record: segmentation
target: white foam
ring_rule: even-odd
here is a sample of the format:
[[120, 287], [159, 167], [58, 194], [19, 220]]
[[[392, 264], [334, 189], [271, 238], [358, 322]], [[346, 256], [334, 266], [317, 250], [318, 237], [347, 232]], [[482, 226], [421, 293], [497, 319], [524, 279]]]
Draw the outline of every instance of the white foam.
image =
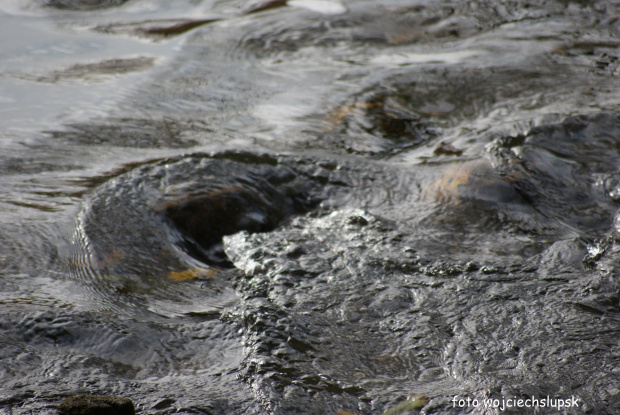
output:
[[454, 64], [459, 63], [465, 60], [479, 55], [484, 52], [473, 50], [464, 50], [462, 51], [456, 51], [433, 53], [398, 53], [382, 54], [377, 56], [370, 60], [370, 63], [382, 65], [401, 65], [414, 64], [437, 63], [443, 63]]
[[335, 0], [288, 0], [287, 5], [294, 7], [298, 7], [303, 8], [327, 15], [332, 15], [345, 13], [347, 10], [345, 6], [339, 1]]

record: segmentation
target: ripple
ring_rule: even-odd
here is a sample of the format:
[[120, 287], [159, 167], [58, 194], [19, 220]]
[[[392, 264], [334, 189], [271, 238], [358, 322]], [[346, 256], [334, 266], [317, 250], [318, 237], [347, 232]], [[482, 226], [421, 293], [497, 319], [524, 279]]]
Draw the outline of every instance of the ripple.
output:
[[[0, 411], [50, 412], [64, 396], [86, 390], [127, 395], [145, 412], [258, 413], [380, 413], [397, 410], [416, 392], [430, 398], [426, 412], [454, 412], [452, 396], [517, 397], [526, 394], [576, 394], [585, 404], [576, 411], [609, 413], [617, 406], [618, 320], [618, 218], [620, 186], [618, 142], [618, 19], [610, 3], [559, 0], [450, 2], [394, 0], [346, 1], [136, 1], [104, 9], [105, 1], [60, 0], [73, 10], [31, 6], [43, 0], [28, 0], [15, 25], [3, 20], [13, 40], [2, 63], [6, 123], [32, 131], [65, 123], [62, 133], [37, 137], [38, 151], [23, 129], [5, 137], [19, 148], [4, 158], [2, 220], [0, 324], [3, 387]], [[246, 147], [249, 152], [174, 155], [171, 147], [197, 150]], [[67, 273], [61, 247], [75, 219], [75, 234]], [[156, 56], [156, 65], [133, 58]], [[64, 183], [41, 189], [38, 183]]]
[[120, 6], [128, 0], [45, 0], [45, 6], [51, 7], [59, 9], [74, 10], [94, 10], [112, 7]]
[[494, 142], [490, 149], [500, 174], [513, 183], [514, 188], [540, 213], [551, 221], [560, 221], [581, 234], [599, 237], [609, 232], [615, 213], [620, 206], [606, 187], [605, 183], [613, 182], [618, 166], [620, 127], [618, 115], [614, 113], [602, 113], [593, 115], [568, 117], [558, 124], [545, 125], [534, 128], [522, 136], [501, 138]]
[[96, 190], [77, 220], [73, 242], [72, 266], [75, 277], [93, 293], [106, 301], [99, 307], [111, 307], [114, 312], [133, 306], [168, 315], [188, 314], [205, 315], [214, 313], [235, 299], [225, 269], [231, 266], [221, 248], [221, 236], [241, 231], [264, 232], [272, 229], [293, 214], [306, 210], [318, 202], [312, 194], [315, 185], [275, 158], [241, 153], [212, 155], [193, 155], [146, 164], [120, 176], [115, 176]]
[[63, 70], [56, 71], [44, 76], [37, 77], [35, 80], [39, 82], [45, 82], [54, 83], [66, 81], [75, 81], [90, 82], [105, 79], [106, 76], [111, 76], [124, 74], [139, 71], [145, 71], [153, 66], [155, 59], [151, 57], [138, 57], [134, 58], [105, 60], [97, 63], [77, 64]]

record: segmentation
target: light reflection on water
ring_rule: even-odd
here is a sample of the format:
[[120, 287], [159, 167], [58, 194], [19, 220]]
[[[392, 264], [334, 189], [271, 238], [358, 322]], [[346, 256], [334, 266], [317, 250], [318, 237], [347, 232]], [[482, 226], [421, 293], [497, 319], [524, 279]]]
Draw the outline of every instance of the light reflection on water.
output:
[[[557, 1], [525, 4], [377, 1], [201, 2], [56, 0], [2, 3], [0, 10], [0, 300], [2, 340], [0, 409], [48, 412], [68, 394], [118, 394], [132, 398], [144, 413], [372, 413], [381, 413], [416, 392], [430, 397], [428, 412], [457, 413], [449, 404], [453, 395], [501, 397], [551, 393], [577, 395], [586, 403], [576, 411], [608, 413], [617, 406], [618, 326], [617, 234], [618, 186], [618, 24], [611, 4]], [[301, 202], [305, 208], [282, 215], [267, 233], [224, 235], [223, 245], [201, 246], [195, 232], [179, 223], [213, 207], [222, 202], [212, 226], [234, 222], [233, 230], [264, 230], [268, 211]], [[198, 212], [178, 201], [177, 222], [152, 206], [165, 192], [200, 202]], [[210, 252], [227, 256], [238, 268], [226, 269], [207, 260]], [[235, 216], [226, 199], [243, 200], [247, 215]], [[262, 188], [255, 195], [243, 186]]]

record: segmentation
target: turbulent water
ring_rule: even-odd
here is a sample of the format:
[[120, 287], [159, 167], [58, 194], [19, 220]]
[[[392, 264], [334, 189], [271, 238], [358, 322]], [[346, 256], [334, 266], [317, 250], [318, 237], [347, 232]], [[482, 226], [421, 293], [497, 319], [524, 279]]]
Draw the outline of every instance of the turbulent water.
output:
[[545, 0], [452, 1], [290, 0], [275, 1], [203, 0], [6, 0], [0, 6], [0, 410], [8, 414], [56, 414], [56, 406], [71, 394], [119, 395], [131, 399], [140, 414], [406, 414], [418, 402], [427, 414], [488, 413], [617, 413], [620, 403], [620, 26], [620, 4], [613, 1]]

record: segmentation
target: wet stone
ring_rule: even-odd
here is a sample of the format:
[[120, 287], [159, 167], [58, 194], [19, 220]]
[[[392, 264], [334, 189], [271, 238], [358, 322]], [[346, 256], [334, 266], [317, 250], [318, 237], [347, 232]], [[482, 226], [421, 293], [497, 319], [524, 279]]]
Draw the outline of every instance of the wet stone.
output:
[[428, 142], [436, 136], [436, 132], [425, 119], [399, 97], [374, 93], [373, 95], [358, 97], [356, 102], [344, 104], [332, 112], [327, 118], [328, 130], [335, 130], [325, 135], [328, 140], [340, 140], [344, 137], [359, 137], [359, 141], [346, 141], [342, 143], [348, 150], [361, 153], [380, 154], [389, 154], [420, 146]]
[[560, 123], [535, 127], [522, 138], [517, 140], [508, 147], [504, 147], [505, 139], [498, 140], [491, 148], [491, 155], [501, 177], [509, 183], [525, 202], [550, 220], [537, 225], [542, 232], [545, 226], [559, 233], [571, 233], [587, 229], [591, 232], [607, 231], [618, 207], [604, 180], [592, 185], [592, 180], [597, 177], [607, 177], [611, 179], [619, 164], [619, 149], [620, 125], [617, 114], [602, 113], [589, 116], [575, 116], [567, 117]]
[[58, 406], [59, 415], [135, 415], [135, 410], [133, 402], [129, 399], [117, 396], [97, 395], [78, 395], [80, 396], [69, 397]]
[[[312, 208], [323, 198], [321, 187], [293, 164], [279, 165], [276, 159], [231, 153], [212, 157], [199, 155], [147, 164], [117, 178], [98, 190], [81, 216], [78, 230], [84, 240], [76, 239], [76, 248], [89, 248], [96, 261], [93, 265], [100, 269], [119, 273], [135, 267], [168, 269], [175, 273], [197, 267], [185, 262], [175, 251], [179, 249], [209, 265], [219, 267], [230, 267], [229, 262], [220, 248], [222, 237], [241, 231], [256, 232], [270, 231], [293, 215], [302, 213]], [[121, 230], [132, 229], [130, 234]]]
[[75, 10], [93, 10], [105, 8], [109, 7], [120, 6], [128, 0], [47, 0], [45, 4], [46, 6], [60, 9]]
[[[7, 112], [30, 108], [24, 115], [3, 117], [2, 229], [0, 317], [3, 390], [0, 397], [0, 412], [34, 412], [89, 385], [94, 392], [126, 395], [147, 412], [235, 414], [386, 414], [413, 410], [416, 396], [429, 398], [425, 413], [455, 414], [477, 410], [454, 407], [453, 397], [578, 397], [581, 405], [568, 412], [613, 414], [618, 407], [620, 224], [618, 18], [612, 1], [523, 0], [462, 2], [352, 1], [207, 1], [39, 0], [0, 7], [10, 27], [27, 31], [33, 54], [5, 45], [0, 83], [9, 87]], [[62, 244], [74, 241], [66, 256]]]
[[295, 206], [293, 201], [266, 183], [257, 182], [249, 185], [240, 184], [227, 187], [201, 189], [200, 187], [180, 190], [176, 190], [174, 195], [165, 195], [172, 201], [163, 203], [153, 208], [155, 212], [159, 213], [172, 222], [173, 226], [192, 242], [207, 250], [214, 245], [220, 242], [222, 237], [241, 231], [256, 232], [264, 232], [272, 230], [281, 222], [300, 208]]
[[[234, 266], [235, 271], [227, 274], [236, 296], [221, 315], [222, 320], [240, 329], [244, 350], [238, 366], [238, 377], [251, 386], [259, 400], [277, 414], [295, 413], [316, 405], [332, 413], [345, 406], [363, 412], [392, 405], [404, 382], [410, 391], [420, 387], [419, 378], [436, 385], [476, 376], [497, 386], [509, 379], [525, 388], [531, 372], [515, 380], [506, 374], [525, 363], [532, 369], [539, 363], [507, 348], [501, 338], [514, 338], [515, 347], [531, 353], [554, 344], [557, 329], [578, 337], [583, 324], [614, 309], [600, 304], [597, 294], [618, 284], [610, 277], [595, 287], [582, 274], [609, 267], [613, 243], [611, 224], [618, 206], [602, 198], [587, 176], [605, 173], [578, 161], [580, 150], [560, 156], [543, 147], [542, 133], [534, 131], [504, 147], [501, 140], [480, 158], [413, 169], [342, 157], [333, 158], [329, 169], [313, 166], [311, 160], [245, 154], [195, 155], [154, 162], [114, 178], [97, 192], [82, 217], [82, 228], [91, 248], [103, 241], [117, 250], [99, 257], [100, 269], [120, 273], [137, 265], [159, 267], [172, 260], [189, 265], [187, 255], [204, 266], [219, 267]], [[106, 226], [118, 226], [103, 214], [143, 232], [154, 232], [147, 243], [109, 239], [117, 234], [103, 231]], [[585, 131], [570, 118], [548, 131]], [[594, 255], [585, 267], [578, 259], [588, 246]], [[544, 315], [550, 300], [555, 308], [553, 326]], [[587, 301], [578, 298], [588, 284], [596, 291]], [[546, 358], [556, 364], [567, 356], [551, 353]], [[608, 244], [597, 252], [597, 234]], [[558, 382], [569, 377], [567, 370], [557, 372]], [[558, 196], [573, 207], [559, 209]], [[591, 121], [607, 124], [608, 118], [591, 117]], [[531, 343], [541, 330], [546, 332], [537, 343]], [[593, 133], [590, 139], [596, 144], [603, 140]], [[580, 348], [568, 334], [565, 341]], [[144, 249], [153, 250], [157, 255], [145, 255]], [[539, 318], [524, 319], [531, 312]], [[585, 221], [584, 212], [593, 213]], [[591, 238], [586, 245], [580, 238]]]

